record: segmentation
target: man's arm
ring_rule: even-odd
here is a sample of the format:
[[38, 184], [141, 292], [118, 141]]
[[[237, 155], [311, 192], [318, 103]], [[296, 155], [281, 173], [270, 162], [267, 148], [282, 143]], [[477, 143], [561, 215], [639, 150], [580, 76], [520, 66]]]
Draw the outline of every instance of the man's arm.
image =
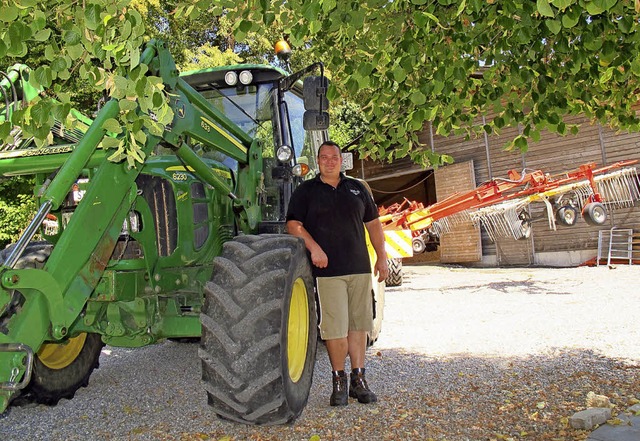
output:
[[326, 268], [328, 264], [328, 258], [326, 254], [317, 242], [313, 238], [300, 221], [290, 220], [286, 222], [286, 227], [289, 234], [300, 237], [304, 240], [306, 248], [310, 252], [313, 265], [320, 268]]
[[368, 232], [371, 243], [376, 253], [376, 261], [373, 274], [378, 276], [378, 282], [384, 281], [388, 275], [388, 270], [387, 257], [385, 249], [385, 240], [382, 226], [378, 218], [364, 224]]

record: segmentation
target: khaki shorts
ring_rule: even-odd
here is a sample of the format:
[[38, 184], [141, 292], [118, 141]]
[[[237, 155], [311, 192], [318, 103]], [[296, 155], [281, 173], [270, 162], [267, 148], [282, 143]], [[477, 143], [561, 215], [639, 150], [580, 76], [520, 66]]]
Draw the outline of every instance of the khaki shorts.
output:
[[364, 331], [371, 332], [373, 328], [374, 305], [371, 274], [355, 274], [350, 275], [331, 277], [320, 277], [316, 278], [320, 316], [319, 328], [321, 339], [328, 340], [343, 338], [347, 337], [349, 331]]

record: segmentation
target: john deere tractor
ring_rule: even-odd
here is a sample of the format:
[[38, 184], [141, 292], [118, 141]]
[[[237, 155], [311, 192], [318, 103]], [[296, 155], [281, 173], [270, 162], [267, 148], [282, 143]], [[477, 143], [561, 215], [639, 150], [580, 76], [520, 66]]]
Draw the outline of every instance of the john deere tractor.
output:
[[[309, 169], [313, 170], [316, 149], [327, 136], [326, 80], [320, 62], [292, 75], [268, 65], [238, 65], [180, 74], [163, 42], [151, 41], [143, 50], [140, 61], [163, 82], [175, 117], [160, 134], [145, 133], [142, 144], [143, 162], [113, 161], [112, 151], [104, 148], [104, 137], [119, 138], [108, 130], [122, 103], [113, 98], [103, 104], [92, 119], [76, 115], [81, 122], [71, 130], [56, 121], [47, 147], [37, 147], [15, 127], [13, 141], [0, 147], [0, 176], [33, 175], [39, 209], [19, 240], [0, 252], [0, 413], [14, 401], [54, 404], [83, 387], [98, 364], [102, 346], [139, 347], [162, 339], [200, 337], [199, 355], [202, 362], [202, 383], [214, 412], [224, 418], [250, 424], [278, 424], [292, 421], [301, 413], [307, 401], [315, 359], [316, 341], [316, 307], [309, 261], [302, 241], [284, 233], [284, 216], [290, 194]], [[0, 120], [8, 121], [17, 109], [40, 92], [29, 87], [30, 68], [18, 64], [4, 73], [0, 86], [4, 99]]]

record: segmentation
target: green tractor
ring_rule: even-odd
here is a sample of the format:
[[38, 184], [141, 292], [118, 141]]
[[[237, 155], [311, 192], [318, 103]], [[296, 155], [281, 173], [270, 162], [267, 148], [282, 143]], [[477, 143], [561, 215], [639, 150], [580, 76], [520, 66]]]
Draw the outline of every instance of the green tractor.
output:
[[[0, 253], [0, 413], [6, 410], [12, 401], [55, 404], [83, 387], [98, 364], [102, 346], [138, 347], [166, 339], [199, 338], [203, 384], [214, 412], [225, 419], [251, 424], [282, 424], [297, 418], [307, 402], [314, 367], [317, 336], [314, 288], [304, 242], [284, 232], [285, 211], [290, 195], [308, 168], [315, 169], [315, 150], [327, 138], [326, 81], [320, 62], [292, 75], [271, 66], [238, 65], [180, 74], [163, 42], [153, 41], [146, 45], [140, 60], [166, 85], [175, 117], [160, 137], [147, 132], [143, 164], [134, 167], [107, 159], [112, 152], [102, 148], [105, 122], [120, 112], [117, 98], [104, 103], [93, 119], [79, 116], [84, 123], [70, 131], [57, 123], [51, 133], [52, 144], [38, 149], [15, 128], [15, 143], [0, 146], [0, 176], [32, 175], [39, 209], [20, 239]], [[17, 65], [2, 76], [0, 87], [6, 100], [0, 118], [8, 120], [21, 101], [27, 101], [39, 92], [29, 87], [29, 68]]]

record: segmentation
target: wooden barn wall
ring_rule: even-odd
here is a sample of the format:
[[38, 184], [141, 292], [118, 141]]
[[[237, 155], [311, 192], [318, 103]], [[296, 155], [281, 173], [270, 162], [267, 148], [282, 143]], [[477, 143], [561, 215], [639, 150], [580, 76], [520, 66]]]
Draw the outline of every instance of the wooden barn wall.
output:
[[[504, 151], [505, 144], [519, 133], [517, 128], [502, 129], [501, 135], [479, 136], [466, 140], [461, 136], [444, 137], [432, 134], [428, 124], [419, 135], [420, 140], [438, 153], [451, 155], [456, 163], [473, 161], [477, 184], [499, 177], [507, 177], [508, 170], [541, 170], [552, 175], [574, 170], [584, 163], [595, 162], [598, 167], [629, 159], [640, 160], [640, 133], [618, 132], [587, 121], [581, 117], [565, 118], [566, 124], [578, 124], [580, 129], [577, 135], [560, 136], [544, 132], [539, 142], [530, 142], [529, 149], [526, 153]], [[532, 225], [531, 240], [519, 241], [503, 238], [493, 243], [482, 227], [482, 252], [484, 256], [495, 256], [498, 264], [505, 265], [535, 264], [535, 253], [540, 253], [584, 250], [597, 251], [598, 230], [608, 230], [613, 227], [640, 230], [640, 203], [636, 202], [634, 207], [609, 211], [609, 221], [601, 228], [588, 226], [581, 217], [573, 227], [557, 225], [555, 231], [550, 229], [543, 204], [538, 203], [530, 205], [530, 213], [535, 220]], [[405, 158], [391, 163], [354, 160], [355, 169], [349, 174], [367, 179], [383, 180], [385, 176], [400, 176], [425, 170]], [[640, 165], [635, 166], [640, 171]]]
[[[635, 159], [640, 161], [640, 133], [617, 133], [608, 129], [602, 129], [602, 141], [605, 148], [605, 156], [607, 164], [611, 164], [619, 161]], [[620, 228], [630, 228], [635, 230], [635, 232], [640, 232], [640, 203], [636, 203], [636, 207], [611, 211], [610, 221], [609, 226]], [[640, 170], [640, 165], [636, 165], [636, 169]]]
[[[482, 243], [479, 229], [469, 220], [461, 222], [452, 223], [449, 231], [440, 236], [440, 261], [446, 263], [479, 262], [482, 258]], [[472, 190], [477, 186], [473, 160], [458, 163], [438, 169], [435, 173], [435, 182], [437, 199], [442, 200], [454, 193], [463, 190]]]
[[[552, 176], [577, 169], [582, 164], [593, 162], [599, 167], [623, 160], [640, 159], [640, 133], [617, 133], [612, 130], [590, 123], [579, 117], [565, 119], [567, 124], [580, 124], [579, 134], [563, 137], [545, 132], [539, 142], [531, 143], [526, 153], [504, 151], [504, 144], [518, 134], [516, 129], [504, 129], [501, 134], [466, 141], [460, 137], [432, 137], [436, 152], [450, 154], [456, 162], [474, 160], [478, 184], [495, 177], [506, 177], [509, 170], [526, 171], [541, 169]], [[534, 253], [582, 250], [597, 250], [598, 230], [614, 227], [640, 229], [640, 204], [636, 203], [636, 207], [610, 211], [609, 222], [602, 228], [588, 226], [581, 217], [573, 227], [557, 225], [555, 231], [550, 228], [543, 204], [531, 204], [530, 213], [535, 220], [532, 225], [532, 236], [530, 240], [520, 241], [501, 239], [492, 244], [483, 227], [482, 239], [484, 256], [497, 256], [498, 264], [513, 265], [534, 263]]]

